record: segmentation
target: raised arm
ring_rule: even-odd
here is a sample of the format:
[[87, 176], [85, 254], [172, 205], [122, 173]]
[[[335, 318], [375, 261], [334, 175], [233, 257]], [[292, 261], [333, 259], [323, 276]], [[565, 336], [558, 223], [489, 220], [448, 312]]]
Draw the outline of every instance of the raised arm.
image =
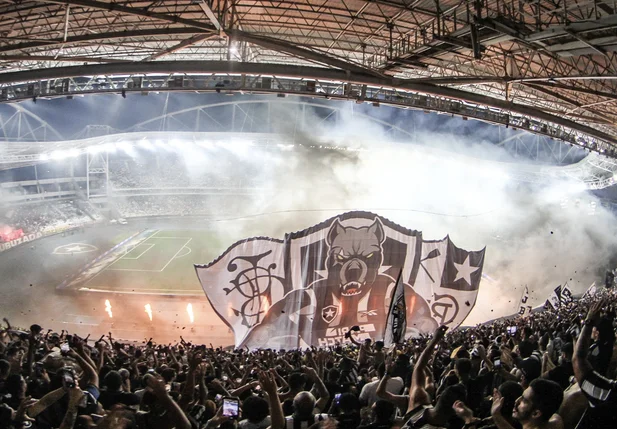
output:
[[[396, 395], [391, 393], [387, 391], [387, 385], [390, 378], [391, 365], [391, 357], [388, 357], [386, 361], [385, 375], [381, 379], [379, 383], [376, 391], [376, 395], [380, 398], [388, 401], [392, 403], [401, 410], [404, 414], [407, 410], [408, 404], [409, 402], [407, 397], [403, 395]], [[360, 397], [362, 401], [363, 398], [362, 391]]]
[[426, 405], [430, 404], [430, 397], [427, 392], [424, 385], [426, 380], [425, 375], [425, 371], [437, 345], [443, 338], [447, 329], [446, 325], [441, 325], [435, 332], [432, 338], [420, 355], [412, 373], [412, 381], [410, 390], [409, 409], [413, 409], [420, 405]]
[[580, 384], [584, 381], [588, 374], [592, 372], [593, 368], [587, 358], [587, 354], [591, 343], [591, 335], [593, 326], [597, 324], [600, 320], [601, 313], [603, 306], [607, 304], [603, 299], [592, 304], [590, 308], [575, 347], [573, 359], [573, 365], [574, 375], [578, 383]]
[[173, 423], [176, 429], [191, 429], [191, 425], [189, 420], [178, 404], [170, 397], [166, 390], [165, 383], [161, 378], [157, 378], [149, 374], [146, 379], [147, 386], [157, 398], [161, 406], [166, 409], [169, 414], [171, 422]]
[[190, 357], [189, 367], [184, 387], [182, 391], [180, 399], [178, 403], [183, 410], [186, 410], [189, 404], [194, 398], [195, 376], [196, 371], [201, 362], [202, 355], [199, 353], [195, 353]]
[[89, 385], [93, 385], [98, 388], [99, 386], [99, 378], [98, 373], [95, 368], [89, 365], [87, 361], [81, 356], [72, 349], [66, 354], [74, 359], [75, 359], [82, 370], [84, 375], [84, 382]]
[[285, 429], [286, 424], [281, 403], [278, 396], [277, 387], [274, 376], [270, 371], [259, 371], [259, 380], [264, 391], [267, 393], [270, 407], [271, 424], [270, 429]]
[[32, 418], [36, 417], [39, 414], [52, 404], [56, 402], [64, 396], [66, 392], [63, 388], [59, 388], [55, 390], [48, 393], [30, 407], [27, 411], [27, 415]]
[[314, 368], [306, 367], [302, 367], [303, 372], [314, 382], [313, 390], [315, 390], [319, 399], [318, 399], [315, 407], [319, 409], [321, 413], [324, 412], [330, 397], [329, 393], [326, 387]]
[[83, 397], [84, 393], [79, 387], [75, 386], [69, 390], [69, 402], [68, 407], [60, 427], [59, 429], [71, 429], [74, 427], [78, 414], [78, 407]]

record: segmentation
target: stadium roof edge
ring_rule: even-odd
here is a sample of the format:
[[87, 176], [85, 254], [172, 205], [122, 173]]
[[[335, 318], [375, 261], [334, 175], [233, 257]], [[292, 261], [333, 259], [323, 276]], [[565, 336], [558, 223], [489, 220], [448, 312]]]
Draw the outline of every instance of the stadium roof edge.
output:
[[[263, 88], [253, 85], [256, 79], [245, 79], [249, 76], [292, 77], [316, 81], [322, 80], [343, 83], [346, 88], [342, 93], [335, 94], [312, 92], [313, 96], [333, 97], [351, 99], [361, 102], [378, 102], [406, 108], [402, 94], [389, 100], [367, 96], [367, 87], [391, 89], [395, 92], [423, 94], [443, 100], [448, 100], [496, 109], [506, 113], [506, 120], [499, 121], [474, 117], [473, 112], [458, 113], [434, 103], [426, 106], [412, 105], [407, 107], [447, 112], [525, 129], [524, 125], [510, 122], [509, 114], [540, 120], [544, 126], [540, 130], [526, 129], [575, 144], [577, 139], [564, 137], [567, 132], [549, 130], [548, 126], [567, 129], [598, 140], [597, 150], [612, 155], [617, 147], [617, 137], [606, 133], [587, 125], [562, 117], [542, 109], [446, 86], [462, 80], [455, 78], [436, 80], [428, 78], [412, 79], [399, 79], [337, 69], [261, 63], [245, 63], [230, 61], [155, 61], [105, 64], [41, 69], [0, 74], [0, 85], [2, 89], [23, 83], [28, 85], [27, 90], [11, 95], [3, 91], [0, 101], [8, 102], [40, 96], [67, 96], [78, 92], [90, 94], [129, 91], [214, 91], [218, 88], [170, 86], [168, 78], [162, 87], [144, 87], [140, 85], [128, 86], [128, 80], [156, 74], [221, 74], [238, 75], [242, 77], [240, 86], [225, 88], [226, 91], [253, 91], [267, 93], [294, 93], [298, 95], [311, 95], [304, 91], [294, 91], [284, 87]], [[80, 86], [74, 81], [77, 77], [90, 82], [94, 76], [126, 76], [127, 85], [105, 89], [82, 85], [79, 92], [74, 89]], [[55, 87], [52, 92], [50, 81], [55, 79], [73, 79], [60, 91]], [[494, 82], [494, 77], [473, 77], [469, 83]], [[359, 91], [351, 91], [351, 84], [359, 85]]]

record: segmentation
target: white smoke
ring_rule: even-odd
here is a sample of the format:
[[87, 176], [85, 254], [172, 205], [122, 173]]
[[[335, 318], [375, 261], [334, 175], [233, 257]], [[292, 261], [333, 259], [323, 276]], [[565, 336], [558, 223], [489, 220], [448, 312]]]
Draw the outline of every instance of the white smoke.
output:
[[[572, 193], [572, 183], [556, 183], [537, 185], [524, 184], [509, 178], [507, 164], [487, 162], [485, 158], [509, 160], [507, 153], [476, 137], [468, 138], [451, 133], [415, 133], [415, 143], [391, 141], [385, 128], [362, 118], [344, 116], [334, 124], [310, 115], [301, 128], [295, 120], [296, 112], [287, 104], [276, 109], [275, 131], [284, 135], [285, 150], [276, 151], [256, 149], [242, 159], [241, 168], [251, 168], [259, 182], [273, 193], [246, 200], [245, 220], [223, 224], [221, 230], [232, 241], [253, 235], [268, 235], [281, 238], [285, 233], [305, 228], [344, 211], [365, 210], [380, 214], [405, 227], [422, 231], [425, 239], [440, 239], [449, 234], [458, 246], [472, 251], [487, 247], [484, 270], [494, 281], [483, 280], [476, 305], [465, 324], [473, 324], [516, 312], [524, 285], [530, 286], [532, 306], [543, 303], [552, 289], [567, 281], [575, 294], [581, 293], [602, 274], [617, 246], [613, 216], [588, 194]], [[597, 202], [594, 215], [589, 215], [591, 202]], [[325, 147], [339, 147], [337, 151]]]

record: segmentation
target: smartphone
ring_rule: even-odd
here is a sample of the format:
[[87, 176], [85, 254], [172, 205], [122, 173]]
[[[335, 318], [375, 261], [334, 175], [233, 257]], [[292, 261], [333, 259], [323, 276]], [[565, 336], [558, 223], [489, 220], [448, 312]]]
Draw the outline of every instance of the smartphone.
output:
[[496, 369], [500, 369], [501, 367], [501, 360], [499, 359], [495, 359], [494, 362], [494, 368]]
[[336, 394], [335, 395], [335, 396], [333, 400], [336, 405], [338, 405], [340, 400], [341, 394], [342, 393], [338, 393]]
[[229, 417], [233, 419], [237, 418], [239, 415], [239, 402], [237, 398], [224, 397], [223, 400], [223, 416]]
[[66, 343], [61, 344], [60, 349], [61, 353], [64, 354], [68, 353], [70, 348], [68, 343], [64, 342]]

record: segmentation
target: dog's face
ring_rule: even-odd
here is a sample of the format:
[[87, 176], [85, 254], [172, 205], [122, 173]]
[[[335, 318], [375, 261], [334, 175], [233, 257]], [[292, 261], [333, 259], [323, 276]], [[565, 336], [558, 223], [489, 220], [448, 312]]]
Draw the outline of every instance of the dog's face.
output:
[[370, 289], [376, 278], [383, 259], [383, 252], [382, 245], [385, 239], [383, 227], [380, 221], [376, 219], [372, 225], [358, 228], [348, 227], [343, 227], [337, 219], [333, 223], [328, 233], [327, 240], [329, 247], [327, 262], [329, 282], [336, 282], [339, 286], [340, 295], [344, 297], [364, 294]]

